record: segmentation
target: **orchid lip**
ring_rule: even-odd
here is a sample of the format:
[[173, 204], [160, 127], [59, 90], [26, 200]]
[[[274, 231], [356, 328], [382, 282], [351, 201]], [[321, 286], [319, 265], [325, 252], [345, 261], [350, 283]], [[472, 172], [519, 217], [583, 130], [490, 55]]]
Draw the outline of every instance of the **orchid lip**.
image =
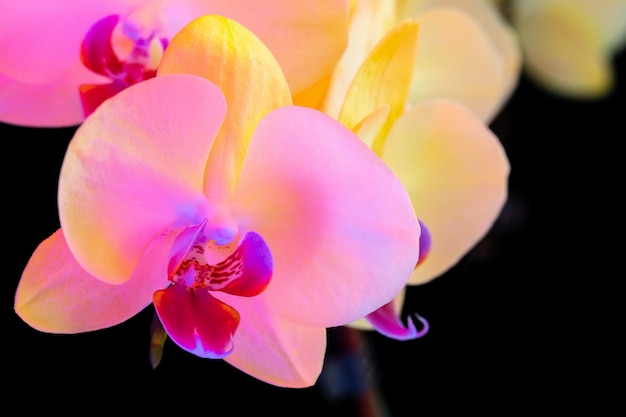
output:
[[[168, 270], [169, 278], [172, 283], [167, 289], [154, 292], [153, 301], [158, 315], [166, 331], [174, 341], [187, 351], [199, 356], [209, 358], [223, 358], [234, 350], [233, 338], [240, 321], [239, 312], [229, 305], [214, 297], [211, 292], [218, 291], [244, 297], [256, 296], [265, 290], [269, 284], [273, 273], [273, 259], [269, 248], [261, 236], [255, 232], [249, 231], [239, 236], [236, 230], [229, 227], [215, 226], [209, 227], [206, 219], [199, 224], [189, 227], [182, 231], [172, 246]], [[224, 244], [211, 240], [207, 236], [221, 235], [229, 241]]]

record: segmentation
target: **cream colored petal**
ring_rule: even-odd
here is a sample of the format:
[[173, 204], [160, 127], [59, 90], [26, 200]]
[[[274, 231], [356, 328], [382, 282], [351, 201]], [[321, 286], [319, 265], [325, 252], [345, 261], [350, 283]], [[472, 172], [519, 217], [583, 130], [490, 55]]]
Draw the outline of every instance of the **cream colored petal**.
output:
[[388, 137], [382, 157], [401, 180], [410, 196], [416, 214], [429, 229], [432, 239], [432, 246], [428, 255], [415, 270], [410, 280], [412, 284], [424, 283], [439, 276], [459, 261], [489, 230], [496, 219], [506, 199], [509, 163], [498, 138], [478, 119], [467, 109], [454, 102], [442, 100], [434, 100], [416, 105], [397, 120]]
[[504, 63], [498, 50], [479, 23], [465, 13], [453, 8], [442, 7], [431, 9], [419, 14], [416, 18], [420, 26], [420, 37], [417, 54], [417, 60], [409, 102], [415, 103], [434, 98], [446, 98], [459, 102], [469, 108], [484, 121], [489, 121], [500, 108], [502, 99], [506, 92], [506, 73]]
[[554, 92], [580, 98], [593, 98], [605, 95], [613, 87], [614, 77], [610, 57], [602, 46], [603, 40], [588, 17], [565, 2], [552, 2], [541, 7], [520, 7], [515, 10], [515, 24], [519, 31], [524, 51], [526, 68], [530, 76]]

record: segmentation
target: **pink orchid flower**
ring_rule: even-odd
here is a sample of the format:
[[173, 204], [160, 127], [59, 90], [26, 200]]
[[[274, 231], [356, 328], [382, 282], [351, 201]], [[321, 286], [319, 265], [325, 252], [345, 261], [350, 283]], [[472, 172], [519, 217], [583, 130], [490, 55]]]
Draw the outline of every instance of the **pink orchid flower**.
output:
[[[485, 236], [497, 218], [506, 200], [509, 169], [508, 159], [499, 140], [475, 113], [457, 102], [440, 98], [410, 103], [412, 78], [419, 70], [419, 62], [416, 57], [421, 26], [416, 20], [408, 19], [398, 24], [375, 45], [359, 67], [344, 96], [338, 120], [356, 133], [398, 176], [409, 194], [416, 214], [422, 224], [419, 262], [407, 284], [413, 285], [425, 283], [441, 275], [454, 265]], [[419, 330], [409, 316], [405, 327], [399, 316], [405, 295], [404, 289], [389, 303], [349, 325], [364, 329], [375, 329], [388, 337], [404, 340], [422, 337], [428, 330], [428, 322], [416, 314], [423, 327]]]
[[69, 144], [60, 174], [58, 199], [61, 228], [38, 246], [25, 268], [15, 296], [15, 312], [34, 329], [54, 333], [81, 333], [122, 323], [152, 303], [168, 335], [180, 347], [201, 357], [220, 358], [254, 377], [278, 386], [303, 387], [312, 385], [320, 374], [326, 349], [326, 328], [344, 325], [389, 302], [402, 289], [418, 260], [420, 229], [404, 187], [390, 169], [351, 130], [315, 109], [292, 106], [290, 89], [280, 67], [266, 46], [245, 27], [221, 16], [204, 16], [193, 21], [171, 40], [155, 78], [131, 86], [103, 103], [79, 128]]
[[88, 1], [62, 0], [31, 2], [0, 0], [0, 85], [0, 122], [39, 127], [57, 127], [77, 125], [104, 100], [130, 85], [153, 76], [165, 48], [173, 35], [194, 18], [207, 14], [218, 14], [238, 21], [250, 29], [269, 47], [280, 63], [293, 91], [299, 91], [314, 83], [331, 70], [346, 46], [348, 27], [348, 8], [346, 0], [245, 0], [234, 2], [214, 0], [128, 0]]

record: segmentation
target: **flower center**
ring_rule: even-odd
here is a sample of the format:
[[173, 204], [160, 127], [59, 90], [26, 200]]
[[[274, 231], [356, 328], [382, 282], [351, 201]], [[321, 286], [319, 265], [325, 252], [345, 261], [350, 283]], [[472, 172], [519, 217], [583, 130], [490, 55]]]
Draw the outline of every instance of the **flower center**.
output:
[[81, 60], [85, 67], [94, 72], [110, 79], [112, 83], [96, 85], [83, 85], [79, 87], [85, 115], [86, 117], [105, 100], [131, 85], [155, 77], [157, 67], [169, 40], [163, 37], [159, 37], [158, 22], [153, 13], [138, 11], [122, 19], [117, 15], [110, 15], [96, 22], [87, 33], [81, 46]]
[[[196, 289], [221, 290], [231, 282], [241, 277], [243, 266], [243, 259], [242, 252], [236, 244], [221, 245], [217, 245], [212, 241], [206, 242], [196, 241], [183, 260], [171, 279], [175, 283], [183, 282], [188, 288]], [[223, 256], [227, 252], [232, 252], [223, 261], [212, 264], [209, 259]]]

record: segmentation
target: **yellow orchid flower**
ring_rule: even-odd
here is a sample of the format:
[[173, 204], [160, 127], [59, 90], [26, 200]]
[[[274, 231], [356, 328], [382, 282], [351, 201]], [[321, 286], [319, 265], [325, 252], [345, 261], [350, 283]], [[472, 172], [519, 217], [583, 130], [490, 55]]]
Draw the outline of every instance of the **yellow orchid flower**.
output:
[[[392, 170], [406, 188], [417, 216], [423, 224], [419, 264], [407, 284], [423, 284], [439, 276], [459, 261], [488, 231], [498, 216], [507, 196], [509, 163], [499, 140], [476, 114], [457, 102], [441, 98], [423, 99], [413, 104], [409, 103], [411, 79], [415, 73], [418, 33], [422, 33], [418, 21], [409, 19], [398, 24], [375, 46], [360, 66], [350, 84], [338, 114], [338, 120], [359, 135]], [[406, 329], [398, 317], [404, 295], [403, 290], [392, 302], [349, 325], [358, 328], [374, 328], [387, 336], [403, 340], [421, 336], [427, 328], [427, 322], [418, 317], [426, 327], [418, 332], [410, 318]], [[432, 248], [424, 258], [424, 246]]]

